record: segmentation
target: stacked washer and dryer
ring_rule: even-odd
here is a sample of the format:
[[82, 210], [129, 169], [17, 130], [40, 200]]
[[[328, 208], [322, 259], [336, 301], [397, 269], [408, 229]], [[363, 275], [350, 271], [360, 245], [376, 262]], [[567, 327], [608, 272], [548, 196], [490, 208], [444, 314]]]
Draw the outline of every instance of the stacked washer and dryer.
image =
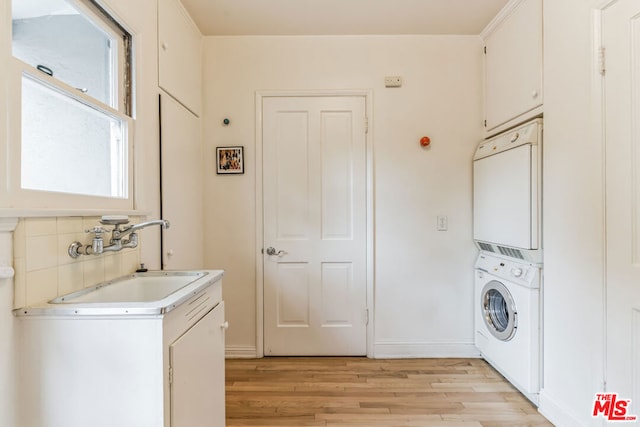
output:
[[473, 161], [474, 191], [474, 239], [480, 251], [475, 267], [475, 343], [483, 357], [530, 400], [537, 405], [542, 381], [542, 249], [541, 216], [542, 202], [542, 119], [535, 119], [484, 141], [477, 147]]

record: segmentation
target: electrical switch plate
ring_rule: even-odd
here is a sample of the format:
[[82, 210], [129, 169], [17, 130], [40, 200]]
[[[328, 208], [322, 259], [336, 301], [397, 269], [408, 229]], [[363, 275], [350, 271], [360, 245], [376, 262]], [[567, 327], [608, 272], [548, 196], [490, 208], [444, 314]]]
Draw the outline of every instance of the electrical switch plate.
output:
[[440, 231], [447, 231], [448, 229], [448, 217], [446, 216], [438, 216], [437, 219], [437, 230]]
[[385, 87], [401, 87], [402, 85], [403, 80], [401, 76], [386, 76], [385, 79]]

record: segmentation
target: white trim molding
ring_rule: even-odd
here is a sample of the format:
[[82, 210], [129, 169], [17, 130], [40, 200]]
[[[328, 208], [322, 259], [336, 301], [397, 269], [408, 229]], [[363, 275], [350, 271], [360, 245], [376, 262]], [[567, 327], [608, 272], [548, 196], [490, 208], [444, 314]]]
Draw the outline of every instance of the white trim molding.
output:
[[408, 342], [380, 341], [375, 343], [374, 357], [379, 359], [390, 358], [480, 358], [481, 356], [479, 351], [472, 342], [446, 341], [412, 341]]
[[12, 234], [18, 223], [18, 218], [0, 218], [0, 280], [7, 279], [11, 279], [14, 277], [13, 260], [13, 236]]
[[257, 358], [257, 351], [255, 346], [230, 345], [227, 345], [225, 351], [225, 357], [228, 359], [252, 359]]
[[585, 425], [571, 414], [567, 409], [562, 407], [559, 403], [561, 400], [549, 395], [543, 388], [539, 395], [539, 404], [538, 411], [554, 425], [566, 427], [582, 427]]
[[484, 40], [493, 33], [500, 24], [507, 19], [524, 0], [510, 0], [487, 25], [481, 32], [480, 35], [481, 39]]
[[16, 217], [0, 217], [0, 233], [9, 233], [14, 231], [18, 223], [18, 218]]

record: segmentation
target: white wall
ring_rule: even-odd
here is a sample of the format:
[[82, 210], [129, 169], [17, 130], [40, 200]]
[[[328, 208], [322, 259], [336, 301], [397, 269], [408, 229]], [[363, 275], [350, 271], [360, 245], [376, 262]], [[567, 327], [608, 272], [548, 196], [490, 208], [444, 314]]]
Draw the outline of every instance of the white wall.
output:
[[603, 319], [603, 191], [602, 144], [600, 138], [591, 125], [592, 103], [591, 91], [592, 77], [591, 9], [601, 1], [567, 0], [561, 1], [544, 1], [545, 68], [544, 210], [544, 236], [545, 258], [544, 283], [544, 385], [539, 409], [553, 422], [561, 426], [584, 425], [600, 425], [600, 421], [591, 418], [594, 394], [602, 391]]
[[[227, 335], [228, 354], [245, 356], [255, 352], [256, 334], [255, 282], [256, 249], [255, 184], [255, 91], [373, 89], [373, 116], [370, 120], [373, 133], [375, 180], [375, 353], [378, 357], [397, 355], [415, 356], [476, 354], [473, 344], [473, 263], [476, 252], [471, 239], [471, 159], [475, 147], [482, 135], [481, 121], [482, 93], [481, 43], [479, 37], [405, 36], [366, 36], [362, 37], [210, 37], [205, 39], [204, 57], [204, 83], [205, 199], [206, 236], [205, 265], [225, 269], [224, 294], [230, 326]], [[223, 145], [245, 145], [245, 174], [241, 176], [215, 176], [214, 147]], [[398, 89], [384, 89], [384, 75], [402, 75], [405, 85]], [[436, 215], [449, 215], [449, 232], [436, 231]], [[431, 149], [422, 149], [418, 142], [423, 135], [431, 136]], [[230, 127], [221, 126], [224, 117], [231, 119]]]

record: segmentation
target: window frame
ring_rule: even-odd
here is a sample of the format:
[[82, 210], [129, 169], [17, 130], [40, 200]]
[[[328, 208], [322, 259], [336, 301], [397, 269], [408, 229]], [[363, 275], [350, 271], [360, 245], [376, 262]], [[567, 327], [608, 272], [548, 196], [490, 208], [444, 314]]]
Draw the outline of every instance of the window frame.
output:
[[[12, 208], [62, 210], [134, 211], [135, 207], [134, 180], [134, 123], [133, 46], [131, 33], [118, 23], [112, 14], [90, 0], [76, 0], [71, 2], [86, 18], [91, 20], [104, 31], [112, 35], [124, 32], [123, 43], [125, 47], [123, 54], [118, 54], [118, 61], [115, 65], [118, 78], [115, 90], [120, 94], [123, 89], [125, 93], [117, 98], [118, 109], [104, 103], [51, 76], [39, 71], [34, 67], [13, 56], [12, 49], [12, 39], [10, 36], [7, 55], [9, 61], [7, 85], [8, 111], [8, 137], [6, 149], [6, 163], [0, 165], [0, 174], [6, 177], [6, 185], [0, 187], [0, 206]], [[126, 198], [96, 196], [21, 188], [22, 166], [21, 162], [22, 136], [22, 83], [23, 75], [53, 89], [75, 101], [80, 102], [96, 110], [120, 119], [125, 127], [125, 162]], [[7, 20], [11, 23], [12, 18], [10, 12]], [[96, 14], [103, 13], [104, 17]]]

